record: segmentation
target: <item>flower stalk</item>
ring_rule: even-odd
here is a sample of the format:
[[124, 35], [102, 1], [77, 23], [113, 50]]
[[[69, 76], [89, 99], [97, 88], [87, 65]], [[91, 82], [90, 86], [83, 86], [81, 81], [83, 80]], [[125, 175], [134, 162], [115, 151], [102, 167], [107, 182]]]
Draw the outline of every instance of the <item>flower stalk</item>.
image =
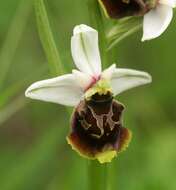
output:
[[107, 164], [101, 164], [101, 165], [96, 161], [88, 161], [88, 184], [89, 190], [107, 190], [108, 185], [107, 182], [107, 176], [108, 178], [107, 174], [108, 166]]
[[[106, 56], [107, 50], [106, 51], [108, 43], [107, 42], [106, 33], [103, 21], [103, 19], [98, 1], [96, 0], [88, 0], [88, 6], [89, 12], [90, 24], [98, 30], [99, 34], [99, 48], [101, 53], [102, 67], [105, 68], [107, 67], [108, 63], [108, 56]], [[108, 188], [108, 173], [109, 169], [108, 168], [108, 164], [100, 164], [99, 162], [90, 160], [89, 162], [88, 160], [88, 190], [107, 190]]]
[[34, 3], [36, 15], [37, 25], [40, 39], [44, 50], [47, 57], [51, 74], [55, 76], [63, 73], [63, 70], [60, 55], [59, 53], [56, 45], [54, 39], [51, 29], [47, 14], [44, 2], [43, 0], [34, 0]]

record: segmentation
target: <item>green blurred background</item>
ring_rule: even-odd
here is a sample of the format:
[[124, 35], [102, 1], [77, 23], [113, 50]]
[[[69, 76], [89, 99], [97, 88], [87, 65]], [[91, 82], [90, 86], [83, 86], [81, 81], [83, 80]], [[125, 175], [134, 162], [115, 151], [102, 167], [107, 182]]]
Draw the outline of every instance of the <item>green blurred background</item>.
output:
[[[0, 2], [0, 190], [56, 190], [60, 189], [67, 190], [87, 189], [87, 161], [79, 157], [67, 144], [65, 138], [69, 131], [69, 120], [70, 116], [66, 111], [65, 107], [59, 105], [26, 99], [24, 96], [25, 89], [32, 83], [38, 80], [45, 79], [50, 77], [47, 61], [40, 42], [35, 21], [35, 14], [32, 5], [32, 1], [20, 0], [8, 0]], [[109, 181], [112, 190], [176, 190], [176, 105], [175, 101], [176, 93], [176, 60], [175, 46], [176, 32], [176, 22], [174, 18], [172, 23], [164, 34], [160, 38], [144, 43], [139, 42], [143, 31], [140, 31], [121, 42], [118, 47], [113, 52], [114, 56], [113, 59], [119, 67], [127, 67], [141, 70], [145, 70], [152, 74], [153, 78], [153, 84], [122, 93], [117, 99], [126, 105], [126, 110], [124, 114], [124, 125], [133, 131], [133, 139], [127, 151], [123, 153], [109, 165]], [[72, 30], [75, 25], [83, 23], [89, 24], [88, 11], [86, 1], [78, 0], [73, 1], [69, 0], [60, 1], [54, 0], [45, 1], [55, 40], [61, 55], [64, 66], [69, 73], [74, 66], [70, 52], [70, 38], [72, 34]]]

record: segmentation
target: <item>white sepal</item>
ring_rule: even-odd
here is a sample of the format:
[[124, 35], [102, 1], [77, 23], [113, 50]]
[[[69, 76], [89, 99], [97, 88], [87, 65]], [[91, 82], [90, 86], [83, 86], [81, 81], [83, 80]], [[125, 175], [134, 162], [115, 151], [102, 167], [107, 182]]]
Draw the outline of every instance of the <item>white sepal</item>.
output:
[[165, 5], [167, 5], [173, 8], [175, 8], [176, 6], [176, 0], [159, 0], [158, 4], [159, 3]]
[[50, 102], [56, 103], [69, 106], [76, 106], [80, 101], [83, 96], [84, 93], [80, 86], [78, 84], [73, 74], [67, 74], [65, 75], [50, 79], [37, 82], [33, 84], [26, 90], [25, 95], [27, 97], [34, 99]]
[[97, 77], [101, 74], [101, 62], [98, 44], [98, 32], [92, 28], [88, 26], [84, 25], [79, 25], [74, 28], [73, 37], [72, 35], [71, 44], [72, 56], [74, 60], [75, 64], [79, 70], [90, 75]]
[[122, 69], [118, 68], [117, 70], [116, 68], [112, 76], [111, 81], [111, 85], [114, 96], [115, 96], [129, 89], [142, 85], [146, 84], [151, 82], [152, 80], [151, 76], [147, 73], [146, 72], [129, 69]]
[[142, 41], [149, 40], [157, 37], [161, 35], [166, 29], [170, 23], [172, 19], [173, 15], [173, 10], [171, 6], [160, 4], [158, 4], [155, 8], [151, 10], [147, 13], [144, 15], [143, 28], [143, 34]]

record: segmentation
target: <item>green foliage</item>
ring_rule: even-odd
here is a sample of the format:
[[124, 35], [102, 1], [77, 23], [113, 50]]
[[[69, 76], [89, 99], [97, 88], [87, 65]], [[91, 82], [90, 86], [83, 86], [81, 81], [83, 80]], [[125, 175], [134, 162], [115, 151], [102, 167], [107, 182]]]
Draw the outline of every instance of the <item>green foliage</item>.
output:
[[34, 1], [36, 16], [37, 24], [39, 32], [39, 36], [41, 40], [44, 50], [47, 56], [48, 61], [50, 70], [53, 75], [57, 75], [63, 73], [62, 65], [59, 53], [56, 46], [52, 33], [46, 10], [45, 5], [43, 0], [36, 0]]
[[107, 49], [110, 50], [115, 46], [117, 46], [119, 42], [120, 42], [124, 39], [136, 32], [140, 29], [142, 28], [142, 18], [136, 17], [128, 17], [126, 18], [120, 19], [114, 23], [113, 24], [110, 28], [106, 35], [108, 41], [108, 45]]

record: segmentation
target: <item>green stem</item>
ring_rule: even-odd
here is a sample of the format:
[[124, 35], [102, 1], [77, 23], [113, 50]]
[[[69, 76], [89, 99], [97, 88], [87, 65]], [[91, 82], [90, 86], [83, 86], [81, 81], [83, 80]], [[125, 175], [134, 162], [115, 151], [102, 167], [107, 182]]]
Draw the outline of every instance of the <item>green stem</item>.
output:
[[[106, 38], [104, 24], [103, 19], [98, 1], [96, 0], [88, 0], [88, 5], [90, 22], [91, 26], [95, 28], [98, 32], [99, 36], [99, 44], [101, 55], [102, 64], [103, 68], [105, 68], [107, 63], [106, 49], [107, 47], [107, 40]], [[108, 186], [108, 182], [107, 175], [108, 165], [106, 164], [101, 164], [97, 162], [99, 161], [89, 161], [88, 164], [88, 186], [89, 190], [107, 190]]]
[[63, 70], [60, 56], [55, 43], [53, 35], [51, 29], [47, 14], [46, 9], [44, 4], [44, 0], [34, 0], [35, 9], [37, 22], [38, 29], [41, 42], [42, 42], [43, 48], [47, 57], [49, 65], [49, 69], [50, 69], [52, 75], [58, 75], [64, 72], [63, 71]]
[[88, 189], [91, 190], [107, 190], [108, 185], [107, 182], [107, 164], [101, 164], [97, 162], [99, 161], [88, 161]]

